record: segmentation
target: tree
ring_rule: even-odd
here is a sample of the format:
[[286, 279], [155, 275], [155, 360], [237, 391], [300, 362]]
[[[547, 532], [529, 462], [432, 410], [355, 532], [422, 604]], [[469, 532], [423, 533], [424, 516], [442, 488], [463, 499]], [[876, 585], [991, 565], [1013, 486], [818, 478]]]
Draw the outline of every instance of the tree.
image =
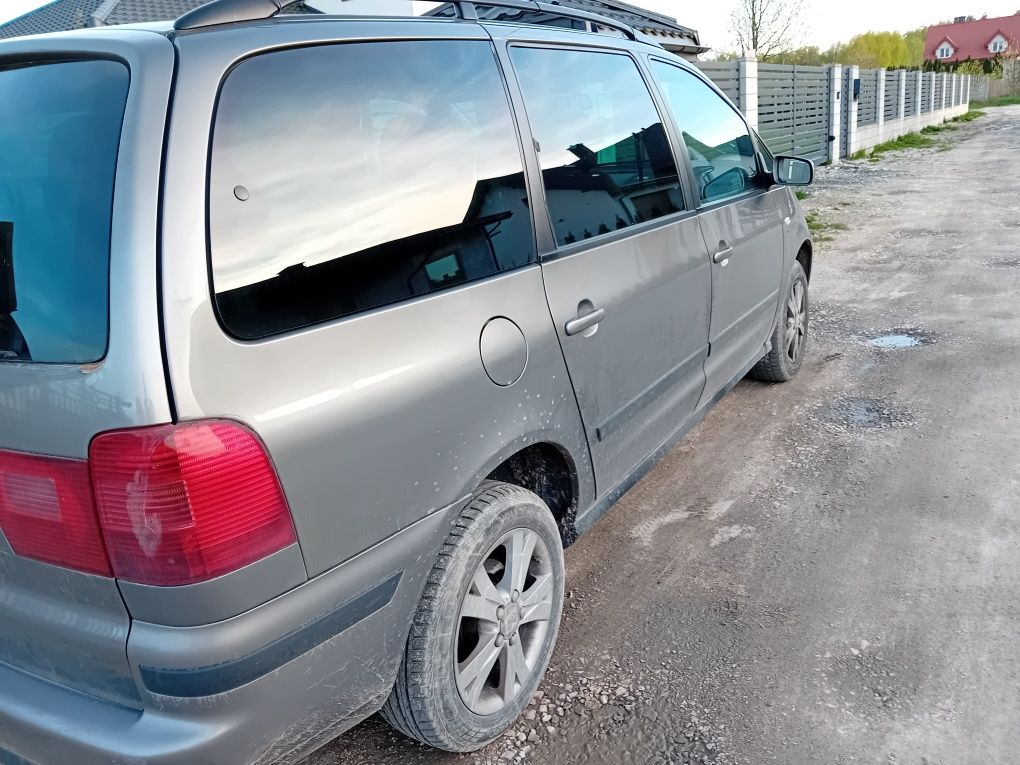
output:
[[767, 61], [791, 50], [803, 7], [804, 0], [740, 0], [731, 17], [738, 44], [744, 54], [755, 53], [760, 60]]

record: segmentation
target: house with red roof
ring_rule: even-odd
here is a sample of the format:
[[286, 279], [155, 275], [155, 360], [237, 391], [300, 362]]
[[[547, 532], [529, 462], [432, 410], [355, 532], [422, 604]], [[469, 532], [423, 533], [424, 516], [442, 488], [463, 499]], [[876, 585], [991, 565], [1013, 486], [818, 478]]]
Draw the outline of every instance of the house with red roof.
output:
[[928, 29], [924, 61], [950, 65], [970, 60], [983, 61], [1009, 54], [1020, 55], [1020, 13], [1012, 16], [969, 20], [960, 17], [953, 23], [933, 26]]

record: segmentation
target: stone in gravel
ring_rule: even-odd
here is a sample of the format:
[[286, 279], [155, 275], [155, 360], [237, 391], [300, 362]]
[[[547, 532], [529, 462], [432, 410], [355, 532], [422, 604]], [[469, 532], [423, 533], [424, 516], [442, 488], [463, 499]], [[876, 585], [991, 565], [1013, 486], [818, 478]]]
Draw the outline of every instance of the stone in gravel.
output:
[[537, 715], [535, 710], [528, 709], [524, 714], [524, 719], [530, 721], [535, 720]]

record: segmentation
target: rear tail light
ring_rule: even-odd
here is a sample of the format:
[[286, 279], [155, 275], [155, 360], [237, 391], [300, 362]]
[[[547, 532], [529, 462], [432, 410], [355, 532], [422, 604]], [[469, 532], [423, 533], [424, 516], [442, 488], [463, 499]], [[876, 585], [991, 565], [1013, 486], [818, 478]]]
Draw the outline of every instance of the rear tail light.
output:
[[251, 432], [234, 422], [210, 421], [113, 432], [97, 435], [90, 447], [89, 463], [98, 513], [114, 575], [125, 580], [151, 585], [182, 585], [210, 579], [248, 565], [297, 541], [289, 509], [274, 469], [263, 446]]
[[83, 461], [0, 451], [0, 525], [14, 552], [25, 557], [98, 575], [111, 576], [111, 571], [95, 512], [89, 481], [88, 465]]
[[139, 583], [163, 586], [182, 585], [207, 580], [241, 568], [297, 541], [290, 512], [275, 470], [261, 442], [245, 427], [229, 421], [204, 421], [104, 433], [92, 439], [88, 462], [0, 451], [0, 525], [16, 553], [49, 563]]

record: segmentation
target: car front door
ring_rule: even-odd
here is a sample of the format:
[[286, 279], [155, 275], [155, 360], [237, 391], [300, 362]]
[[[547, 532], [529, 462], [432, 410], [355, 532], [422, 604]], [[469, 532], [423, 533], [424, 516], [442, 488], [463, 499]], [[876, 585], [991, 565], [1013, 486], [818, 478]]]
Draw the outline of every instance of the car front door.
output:
[[547, 297], [585, 425], [600, 495], [607, 495], [692, 415], [702, 394], [709, 325], [711, 277], [708, 253], [690, 200], [686, 200], [663, 122], [634, 59], [619, 52], [514, 45], [509, 51], [536, 146], [554, 244], [542, 264]]
[[712, 256], [712, 307], [709, 356], [705, 366], [707, 380], [703, 400], [712, 397], [760, 356], [774, 325], [783, 275], [784, 227], [782, 197], [785, 191], [761, 180], [754, 142], [743, 118], [699, 76], [675, 64], [653, 58], [651, 68], [687, 148], [701, 210], [699, 216], [706, 244]]

